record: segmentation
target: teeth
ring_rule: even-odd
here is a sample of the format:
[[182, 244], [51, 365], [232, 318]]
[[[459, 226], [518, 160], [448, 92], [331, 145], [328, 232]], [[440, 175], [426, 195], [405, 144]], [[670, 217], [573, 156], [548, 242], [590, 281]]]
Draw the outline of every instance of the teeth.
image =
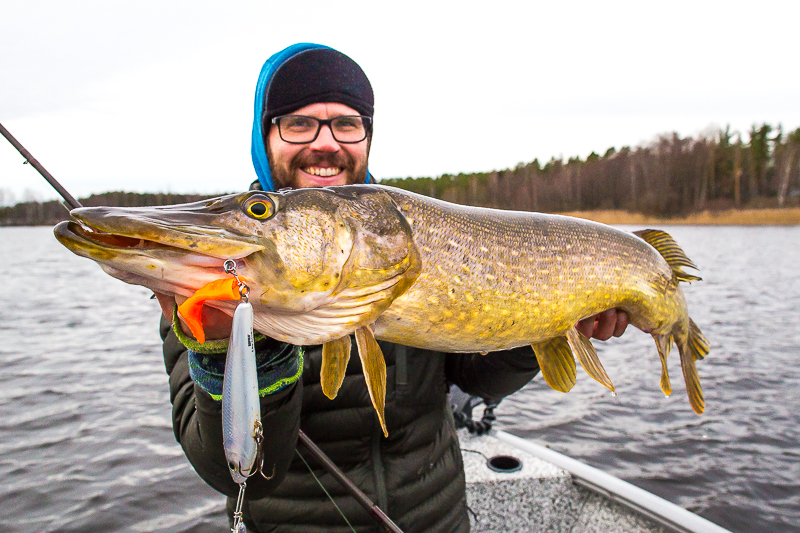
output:
[[332, 167], [333, 168], [313, 167], [308, 167], [303, 169], [306, 173], [322, 177], [330, 177], [338, 174], [342, 171], [340, 168]]

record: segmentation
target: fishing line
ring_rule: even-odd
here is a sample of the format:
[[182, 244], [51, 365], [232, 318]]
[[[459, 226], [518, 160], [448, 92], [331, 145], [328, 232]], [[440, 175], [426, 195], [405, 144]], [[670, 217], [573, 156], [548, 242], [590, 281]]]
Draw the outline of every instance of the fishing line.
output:
[[489, 461], [489, 457], [488, 457], [480, 451], [467, 449], [463, 448], [459, 448], [461, 452], [466, 452], [478, 454], [482, 456], [487, 462]]
[[339, 513], [353, 532], [357, 533], [346, 517], [335, 501], [329, 493], [315, 474], [310, 466], [297, 449], [295, 450], [297, 454], [306, 466], [313, 477], [333, 504]]

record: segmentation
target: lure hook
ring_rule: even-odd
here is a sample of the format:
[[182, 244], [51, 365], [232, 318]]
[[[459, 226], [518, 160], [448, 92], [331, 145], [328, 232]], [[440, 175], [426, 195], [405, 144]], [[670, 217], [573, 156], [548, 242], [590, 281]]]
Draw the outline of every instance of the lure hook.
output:
[[269, 480], [273, 478], [275, 474], [275, 464], [273, 464], [272, 472], [269, 476], [265, 475], [264, 470], [263, 427], [260, 422], [259, 422], [256, 428], [255, 434], [255, 438], [257, 445], [256, 468], [264, 479]]
[[238, 465], [238, 473], [243, 477], [249, 479], [257, 473], [260, 473], [264, 479], [269, 480], [273, 478], [276, 470], [276, 466], [274, 463], [273, 466], [272, 472], [268, 477], [264, 472], [264, 468], [263, 427], [260, 422], [255, 423], [253, 438], [256, 441], [257, 447], [255, 463], [250, 473], [246, 474], [244, 472], [240, 465]]
[[236, 262], [232, 259], [227, 259], [223, 264], [223, 268], [225, 272], [232, 275], [236, 281], [239, 290], [240, 296], [243, 302], [248, 302], [248, 298], [250, 291], [249, 286], [238, 277], [236, 270]]

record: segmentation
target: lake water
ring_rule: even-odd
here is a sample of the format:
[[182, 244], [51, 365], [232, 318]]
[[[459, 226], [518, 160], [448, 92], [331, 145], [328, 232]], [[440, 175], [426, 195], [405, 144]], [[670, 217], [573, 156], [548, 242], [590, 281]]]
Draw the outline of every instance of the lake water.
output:
[[[692, 317], [712, 343], [711, 356], [698, 364], [707, 403], [705, 415], [695, 416], [686, 399], [676, 353], [669, 360], [674, 392], [666, 399], [658, 387], [660, 364], [652, 338], [632, 328], [623, 338], [594, 344], [618, 391], [616, 398], [579, 369], [577, 386], [567, 395], [550, 390], [540, 377], [500, 405], [497, 427], [538, 441], [664, 497], [735, 532], [787, 532], [800, 530], [800, 314], [800, 227], [675, 227], [667, 229], [701, 268], [704, 281], [684, 287]], [[224, 498], [205, 485], [188, 464], [172, 433], [168, 390], [157, 330], [159, 308], [147, 289], [126, 285], [104, 274], [95, 263], [75, 256], [58, 244], [49, 228], [0, 228], [0, 366], [0, 532], [165, 531], [219, 532], [225, 530]]]

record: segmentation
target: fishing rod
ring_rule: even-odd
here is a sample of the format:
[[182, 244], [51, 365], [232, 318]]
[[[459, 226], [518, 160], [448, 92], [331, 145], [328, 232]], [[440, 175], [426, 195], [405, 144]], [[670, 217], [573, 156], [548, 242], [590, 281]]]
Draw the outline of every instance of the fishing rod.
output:
[[[370, 515], [374, 519], [392, 533], [403, 533], [401, 529], [351, 481], [346, 476], [325, 453], [310, 440], [305, 433], [299, 430], [299, 440], [309, 452], [356, 500]], [[81, 203], [74, 198], [13, 136], [1, 123], [0, 132], [19, 152], [25, 159], [25, 164], [30, 163], [63, 198], [70, 209], [83, 207]]]
[[76, 200], [31, 154], [11, 134], [1, 123], [0, 125], [0, 132], [19, 152], [25, 159], [24, 164], [29, 164], [39, 172], [62, 197], [70, 210], [73, 209], [83, 207], [81, 203]]
[[401, 529], [346, 476], [325, 453], [312, 442], [302, 430], [299, 430], [298, 439], [311, 454], [341, 485], [345, 487], [362, 507], [379, 523], [392, 533], [403, 533]]

